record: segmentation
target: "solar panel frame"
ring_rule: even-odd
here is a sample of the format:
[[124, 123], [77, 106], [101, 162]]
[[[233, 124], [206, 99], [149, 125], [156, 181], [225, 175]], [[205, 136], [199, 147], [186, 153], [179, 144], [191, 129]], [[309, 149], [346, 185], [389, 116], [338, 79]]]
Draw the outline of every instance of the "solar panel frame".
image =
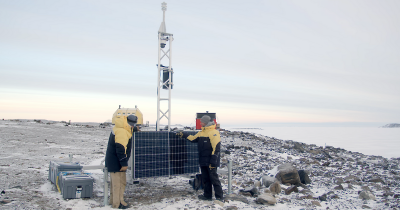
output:
[[[186, 174], [199, 173], [199, 168], [197, 143], [193, 143], [186, 139], [179, 138], [174, 132], [162, 131], [145, 131], [141, 132], [135, 132], [133, 137], [131, 161], [132, 171], [132, 176], [133, 180], [141, 178]], [[197, 133], [196, 131], [187, 131], [186, 134], [193, 135]]]

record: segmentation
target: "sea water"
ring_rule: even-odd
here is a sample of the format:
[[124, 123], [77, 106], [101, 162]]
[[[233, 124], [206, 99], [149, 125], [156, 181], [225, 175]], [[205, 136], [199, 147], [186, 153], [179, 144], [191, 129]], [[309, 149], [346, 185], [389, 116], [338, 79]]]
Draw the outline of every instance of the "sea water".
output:
[[361, 127], [265, 127], [252, 129], [240, 128], [233, 128], [226, 128], [232, 131], [240, 131], [260, 134], [265, 136], [272, 137], [283, 140], [291, 140], [308, 144], [314, 144], [318, 146], [331, 146], [344, 149], [349, 151], [362, 153], [366, 155], [371, 155], [382, 156], [388, 158], [396, 158], [400, 157], [400, 128]]

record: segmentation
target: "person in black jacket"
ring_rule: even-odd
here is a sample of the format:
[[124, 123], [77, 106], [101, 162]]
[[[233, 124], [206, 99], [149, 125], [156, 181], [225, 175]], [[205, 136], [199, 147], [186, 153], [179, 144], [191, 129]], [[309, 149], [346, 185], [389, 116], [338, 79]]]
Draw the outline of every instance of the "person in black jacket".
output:
[[128, 162], [131, 153], [132, 139], [131, 139], [133, 132], [137, 131], [136, 125], [137, 121], [137, 117], [133, 115], [129, 115], [128, 117], [124, 116], [115, 116], [115, 125], [110, 135], [106, 153], [105, 165], [110, 173], [111, 178], [110, 199], [110, 203], [113, 208], [125, 209], [130, 207], [124, 200], [124, 193], [126, 185], [126, 171], [128, 168]]
[[194, 136], [185, 134], [181, 132], [177, 134], [182, 138], [185, 138], [193, 142], [197, 142], [198, 146], [199, 160], [201, 171], [202, 180], [204, 187], [204, 195], [199, 195], [198, 198], [202, 200], [212, 200], [212, 187], [214, 187], [215, 196], [217, 200], [224, 202], [222, 186], [217, 173], [217, 169], [220, 165], [220, 135], [219, 131], [215, 129], [216, 125], [215, 124], [208, 115], [204, 115], [200, 120], [202, 128], [203, 129]]

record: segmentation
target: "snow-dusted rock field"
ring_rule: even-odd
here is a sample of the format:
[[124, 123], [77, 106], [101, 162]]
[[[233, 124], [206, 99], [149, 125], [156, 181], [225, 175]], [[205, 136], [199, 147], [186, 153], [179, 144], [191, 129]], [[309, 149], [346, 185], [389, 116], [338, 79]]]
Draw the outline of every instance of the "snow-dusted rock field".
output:
[[[186, 176], [160, 177], [140, 179], [138, 184], [128, 184], [126, 191], [126, 201], [132, 205], [131, 209], [241, 209], [400, 209], [400, 178], [399, 159], [389, 159], [355, 153], [338, 148], [328, 147], [324, 148], [292, 141], [285, 141], [254, 134], [221, 130], [223, 166], [219, 169], [225, 195], [228, 191], [227, 164], [228, 160], [233, 161], [232, 194], [226, 196], [226, 202], [210, 201], [200, 201], [196, 198], [202, 191], [194, 191], [188, 183], [190, 178]], [[101, 127], [97, 124], [74, 124], [67, 126], [62, 122], [15, 120], [0, 120], [0, 192], [0, 209], [111, 209], [110, 205], [103, 208], [103, 175], [101, 170], [88, 170], [95, 179], [93, 198], [64, 200], [53, 185], [48, 180], [48, 167], [51, 160], [69, 160], [69, 154], [73, 154], [74, 160], [84, 165], [98, 165], [104, 157], [111, 127], [107, 126]]]

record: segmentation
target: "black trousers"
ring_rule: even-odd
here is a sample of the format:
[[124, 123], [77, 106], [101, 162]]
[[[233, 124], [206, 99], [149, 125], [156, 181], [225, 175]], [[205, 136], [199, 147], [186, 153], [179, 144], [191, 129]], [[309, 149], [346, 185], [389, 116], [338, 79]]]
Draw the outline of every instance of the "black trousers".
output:
[[202, 166], [200, 167], [201, 169], [202, 179], [204, 187], [204, 197], [208, 198], [212, 198], [212, 186], [214, 187], [215, 195], [216, 199], [222, 199], [223, 197], [223, 193], [221, 183], [218, 177], [217, 170], [217, 168], [211, 169], [210, 170], [209, 166]]

